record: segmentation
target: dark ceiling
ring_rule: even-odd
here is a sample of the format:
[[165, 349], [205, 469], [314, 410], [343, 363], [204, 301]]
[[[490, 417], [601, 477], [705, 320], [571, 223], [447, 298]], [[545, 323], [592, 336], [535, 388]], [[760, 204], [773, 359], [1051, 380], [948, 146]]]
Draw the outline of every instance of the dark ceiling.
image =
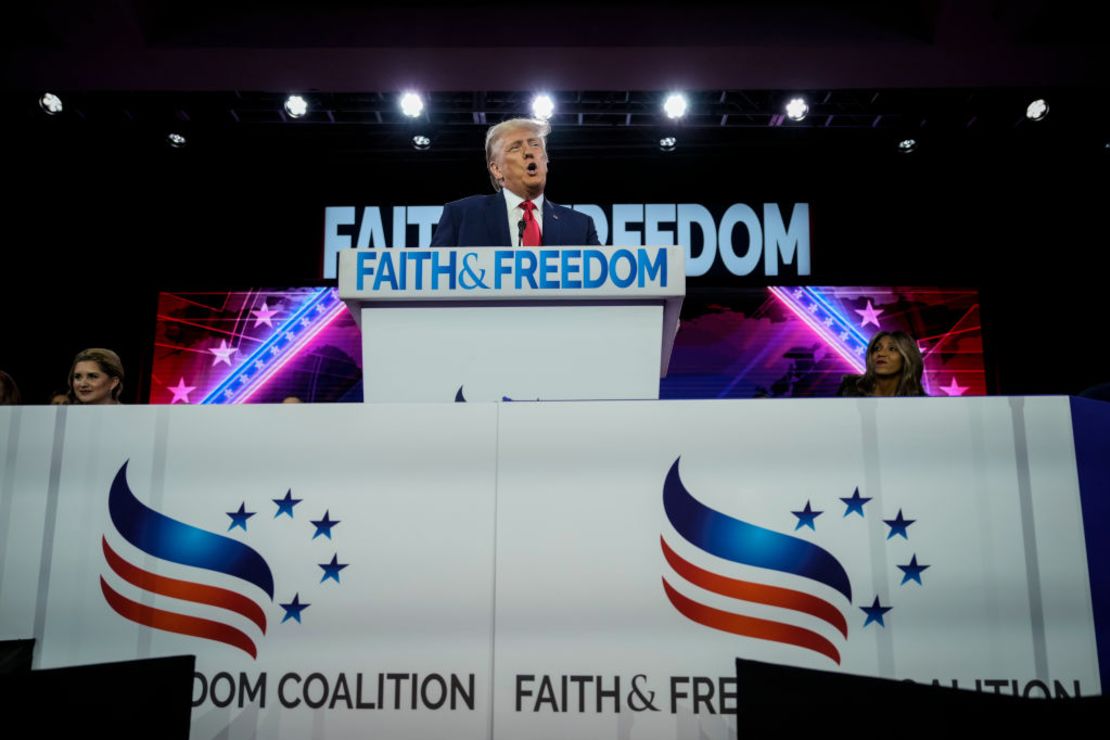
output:
[[436, 91], [548, 89], [783, 88], [902, 88], [1088, 85], [1104, 83], [1106, 52], [1096, 3], [1034, 0], [883, 0], [834, 2], [713, 0], [618, 2], [599, 0], [534, 5], [487, 0], [464, 4], [434, 0], [355, 2], [248, 2], [192, 3], [114, 0], [49, 0], [4, 10], [4, 82], [8, 87], [80, 90], [216, 91], [239, 90], [357, 92], [414, 86]]
[[[215, 4], [117, 0], [51, 1], [13, 7], [5, 12], [0, 84], [15, 94], [4, 101], [6, 125], [36, 130], [43, 124], [36, 97], [46, 89], [62, 95], [67, 110], [53, 130], [137, 138], [159, 147], [171, 131], [213, 151], [302, 147], [325, 156], [411, 156], [413, 134], [429, 135], [434, 149], [424, 156], [451, 158], [473, 149], [476, 134], [494, 121], [526, 113], [533, 92], [552, 91], [563, 155], [586, 156], [595, 148], [639, 154], [658, 146], [660, 136], [678, 134], [685, 152], [728, 146], [858, 146], [890, 149], [906, 136], [948, 147], [969, 142], [1009, 146], [1015, 138], [1032, 136], [1023, 114], [1027, 102], [1042, 95], [1051, 101], [1051, 122], [1034, 135], [1093, 150], [1104, 148], [1109, 134], [1104, 97], [1108, 56], [1092, 4], [1022, 0], [919, 0], [915, 2], [723, 2], [712, 0], [623, 2], [578, 0], [533, 8], [492, 0], [461, 5], [441, 0], [386, 0], [371, 8], [356, 2], [228, 2]], [[690, 114], [676, 127], [659, 110], [664, 93], [684, 89], [691, 97]], [[402, 89], [424, 91], [428, 107], [415, 122], [400, 115], [396, 102]], [[811, 114], [801, 125], [783, 119], [783, 104], [795, 93], [807, 96]], [[281, 105], [289, 92], [304, 94], [311, 106], [307, 118], [290, 122]]]

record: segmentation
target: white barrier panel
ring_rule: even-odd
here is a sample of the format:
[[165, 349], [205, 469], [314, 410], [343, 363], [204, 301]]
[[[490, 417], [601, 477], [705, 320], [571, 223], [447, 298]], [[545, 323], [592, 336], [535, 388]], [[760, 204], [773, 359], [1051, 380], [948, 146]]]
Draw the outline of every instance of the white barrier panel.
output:
[[0, 409], [0, 553], [0, 638], [37, 637], [36, 668], [185, 653], [198, 654], [193, 737], [271, 737], [731, 737], [735, 734], [733, 657], [1028, 695], [1101, 693], [1067, 398], [796, 401], [292, 406], [218, 408]]
[[[58, 436], [48, 409], [22, 408], [16, 443], [21, 450], [13, 488], [15, 511], [30, 511], [39, 499], [56, 512], [44, 561], [47, 571], [30, 579], [38, 591], [8, 577], [25, 569], [24, 553], [5, 548], [0, 637], [28, 636], [21, 604], [35, 604], [36, 668], [188, 653], [198, 655], [192, 737], [281, 737], [489, 737], [495, 408], [460, 404], [443, 407], [245, 407], [220, 409], [168, 407], [68, 408], [57, 416]], [[127, 610], [229, 640], [205, 639], [142, 626], [111, 608], [105, 584]], [[120, 574], [137, 570], [181, 582], [141, 587]], [[27, 460], [23, 448], [48, 449], [55, 436], [64, 438], [53, 459]], [[43, 527], [29, 516], [12, 522], [11, 530]], [[118, 571], [109, 565], [104, 543], [125, 563]], [[124, 465], [126, 489], [112, 488]], [[120, 509], [113, 518], [108, 505], [117, 493]], [[128, 504], [127, 489], [148, 512]], [[17, 619], [8, 622], [8, 604], [16, 605]], [[37, 560], [41, 540], [26, 555]], [[272, 599], [262, 584], [272, 576]], [[6, 411], [0, 413], [0, 427], [8, 428]], [[261, 611], [265, 629], [252, 620]], [[258, 559], [234, 545], [248, 545]], [[179, 522], [177, 532], [162, 516]]]

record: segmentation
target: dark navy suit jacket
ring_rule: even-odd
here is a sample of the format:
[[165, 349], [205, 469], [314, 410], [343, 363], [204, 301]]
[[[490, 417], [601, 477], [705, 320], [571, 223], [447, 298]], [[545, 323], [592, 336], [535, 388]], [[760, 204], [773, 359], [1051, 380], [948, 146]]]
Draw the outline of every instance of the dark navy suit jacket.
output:
[[[431, 247], [457, 247], [514, 246], [518, 240], [516, 236], [510, 234], [506, 202], [503, 195], [499, 192], [489, 195], [472, 196], [446, 204], [431, 242]], [[589, 216], [556, 204], [545, 198], [543, 208], [542, 246], [600, 246], [594, 223]]]

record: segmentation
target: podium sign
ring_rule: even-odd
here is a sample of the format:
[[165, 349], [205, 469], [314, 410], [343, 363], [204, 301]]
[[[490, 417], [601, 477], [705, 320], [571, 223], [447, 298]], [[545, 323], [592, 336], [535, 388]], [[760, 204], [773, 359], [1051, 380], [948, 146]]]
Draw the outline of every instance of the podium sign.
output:
[[666, 374], [685, 288], [684, 252], [681, 247], [540, 247], [352, 250], [340, 252], [339, 291], [360, 324], [363, 334], [364, 399], [368, 402], [479, 400], [658, 399], [658, 379]]

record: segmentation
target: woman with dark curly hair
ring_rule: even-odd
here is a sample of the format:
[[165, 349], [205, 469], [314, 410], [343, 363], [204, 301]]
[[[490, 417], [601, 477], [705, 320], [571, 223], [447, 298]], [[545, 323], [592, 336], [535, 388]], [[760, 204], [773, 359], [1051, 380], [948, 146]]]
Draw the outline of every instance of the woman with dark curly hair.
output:
[[927, 396], [922, 386], [923, 360], [915, 340], [902, 331], [888, 332], [882, 331], [873, 336], [867, 348], [866, 372], [862, 375], [846, 375], [836, 395], [845, 397], [882, 396]]
[[118, 404], [123, 385], [124, 371], [119, 356], [111, 350], [100, 348], [90, 348], [78, 353], [74, 359], [69, 374], [69, 396], [73, 404], [90, 405], [99, 405]]

